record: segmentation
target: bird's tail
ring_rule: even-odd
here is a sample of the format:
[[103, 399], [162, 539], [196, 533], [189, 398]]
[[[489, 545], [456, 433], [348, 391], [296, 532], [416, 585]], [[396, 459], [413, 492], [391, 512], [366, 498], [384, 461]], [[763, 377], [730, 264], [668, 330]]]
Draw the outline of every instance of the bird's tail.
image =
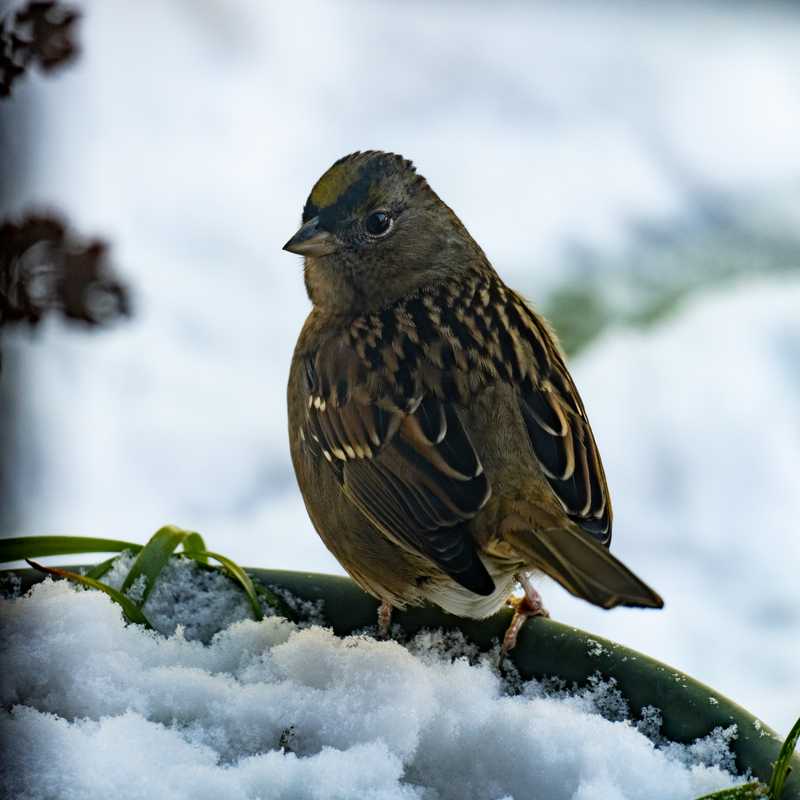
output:
[[659, 608], [663, 607], [663, 599], [632, 572], [605, 547], [582, 532], [560, 529], [532, 532], [508, 531], [503, 537], [523, 556], [528, 563], [553, 578], [572, 594], [604, 608], [612, 608], [618, 605]]

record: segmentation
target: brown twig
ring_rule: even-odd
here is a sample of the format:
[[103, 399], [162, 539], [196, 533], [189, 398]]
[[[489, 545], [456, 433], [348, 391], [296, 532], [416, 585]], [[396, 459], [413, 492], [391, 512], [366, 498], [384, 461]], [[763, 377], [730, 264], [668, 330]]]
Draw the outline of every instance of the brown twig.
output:
[[45, 72], [49, 72], [73, 60], [79, 54], [79, 47], [74, 38], [74, 26], [80, 16], [76, 10], [53, 1], [34, 0], [13, 15], [9, 14], [0, 21], [0, 98], [10, 97], [14, 82], [22, 76], [29, 67], [36, 65]]
[[98, 239], [84, 241], [68, 230], [63, 221], [51, 215], [29, 215], [18, 223], [7, 221], [0, 225], [0, 327], [10, 324], [26, 322], [36, 326], [48, 312], [60, 312], [66, 319], [95, 326], [131, 312], [127, 287], [115, 277], [107, 263], [107, 244]]

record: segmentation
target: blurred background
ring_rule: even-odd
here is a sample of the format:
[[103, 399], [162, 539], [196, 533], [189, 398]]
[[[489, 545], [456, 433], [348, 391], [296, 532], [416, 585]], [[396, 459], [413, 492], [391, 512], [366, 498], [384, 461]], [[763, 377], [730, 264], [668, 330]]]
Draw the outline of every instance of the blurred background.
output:
[[665, 611], [597, 610], [544, 580], [543, 594], [553, 617], [638, 648], [716, 687], [785, 735], [800, 710], [800, 531], [800, 11], [794, 3], [449, 2], [268, 4], [252, 0], [175, 0], [169, 3], [71, 2], [81, 11], [79, 60], [51, 76], [31, 71], [0, 106], [3, 219], [55, 209], [82, 233], [107, 240], [116, 272], [129, 288], [132, 315], [96, 332], [51, 315], [35, 328], [4, 328], [0, 426], [3, 535], [58, 533], [144, 540], [166, 521], [202, 532], [212, 548], [251, 566], [342, 572], [310, 527], [292, 472], [286, 439], [285, 384], [293, 345], [308, 309], [298, 257], [282, 252], [313, 182], [336, 158], [358, 149], [380, 148], [405, 154], [465, 223], [504, 278], [551, 318], [564, 341], [605, 462], [616, 514], [613, 550], [665, 597]]

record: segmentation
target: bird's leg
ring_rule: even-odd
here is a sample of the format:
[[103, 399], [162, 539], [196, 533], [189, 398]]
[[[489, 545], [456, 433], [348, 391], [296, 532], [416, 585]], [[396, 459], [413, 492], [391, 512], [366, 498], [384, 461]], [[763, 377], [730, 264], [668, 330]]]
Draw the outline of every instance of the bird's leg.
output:
[[521, 573], [516, 576], [516, 580], [520, 583], [524, 591], [524, 596], [520, 598], [512, 596], [505, 602], [514, 608], [514, 615], [504, 637], [502, 648], [502, 655], [507, 655], [516, 645], [518, 635], [522, 627], [528, 618], [534, 616], [549, 617], [549, 613], [543, 605], [541, 596], [532, 584], [528, 575]]
[[388, 601], [383, 600], [378, 610], [378, 634], [380, 638], [388, 638], [390, 631], [392, 611], [393, 607]]

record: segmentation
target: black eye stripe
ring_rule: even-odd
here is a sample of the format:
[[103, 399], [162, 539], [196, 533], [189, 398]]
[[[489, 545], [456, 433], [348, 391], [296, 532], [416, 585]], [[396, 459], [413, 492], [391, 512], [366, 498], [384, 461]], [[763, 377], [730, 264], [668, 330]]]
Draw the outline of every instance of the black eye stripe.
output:
[[413, 164], [398, 155], [369, 151], [364, 153], [355, 153], [338, 160], [331, 168], [335, 167], [344, 162], [353, 162], [351, 170], [347, 178], [349, 185], [328, 205], [323, 207], [311, 201], [315, 190], [309, 196], [303, 211], [303, 223], [315, 216], [319, 216], [324, 227], [336, 224], [336, 222], [375, 206], [376, 200], [373, 189], [382, 185], [385, 180], [394, 176], [409, 175], [409, 179], [415, 178], [417, 183], [423, 179], [416, 177]]

